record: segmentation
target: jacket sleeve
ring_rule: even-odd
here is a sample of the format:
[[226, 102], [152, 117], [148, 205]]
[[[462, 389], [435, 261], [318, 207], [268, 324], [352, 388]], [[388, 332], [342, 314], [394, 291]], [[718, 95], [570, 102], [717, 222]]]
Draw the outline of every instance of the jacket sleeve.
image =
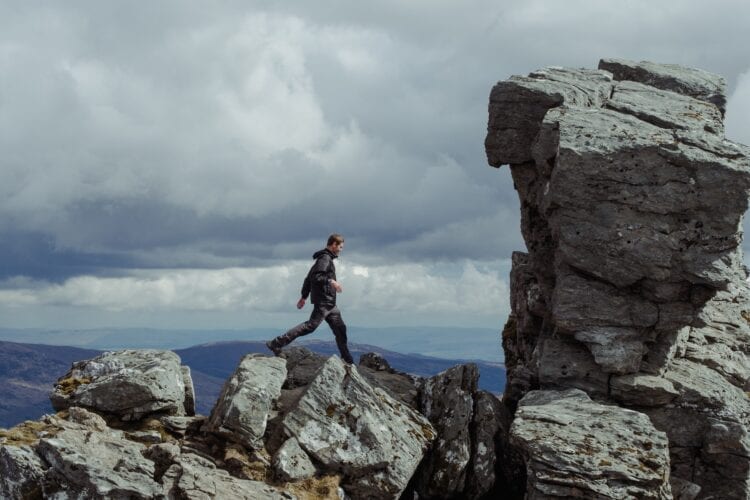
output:
[[311, 291], [310, 274], [308, 273], [309, 274], [305, 277], [301, 291], [301, 297], [305, 299], [307, 299]]
[[328, 271], [330, 264], [330, 256], [324, 254], [316, 260], [308, 275], [310, 280], [320, 285], [325, 285], [328, 279]]

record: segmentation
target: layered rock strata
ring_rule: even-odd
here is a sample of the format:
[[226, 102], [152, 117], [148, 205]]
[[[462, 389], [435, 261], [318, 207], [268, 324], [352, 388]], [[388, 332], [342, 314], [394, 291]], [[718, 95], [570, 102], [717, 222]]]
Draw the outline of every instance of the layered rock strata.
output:
[[526, 499], [557, 497], [665, 499], [672, 498], [669, 476], [669, 455], [666, 434], [656, 430], [647, 415], [615, 406], [598, 404], [590, 399], [586, 393], [578, 389], [569, 389], [565, 391], [530, 391], [520, 402], [511, 430], [511, 438], [525, 454], [529, 472]]
[[[486, 147], [489, 164], [498, 167], [508, 163], [521, 204], [521, 227], [528, 253], [515, 252], [511, 277], [511, 315], [503, 333], [508, 382], [504, 400], [513, 411], [528, 391], [578, 388], [597, 400], [614, 403], [647, 414], [654, 426], [668, 435], [673, 481], [683, 491], [699, 491], [698, 498], [746, 498], [750, 493], [750, 405], [749, 401], [750, 305], [741, 249], [741, 223], [750, 190], [750, 164], [747, 147], [726, 140], [722, 133], [726, 85], [721, 77], [689, 68], [616, 60], [601, 60], [598, 70], [549, 68], [499, 83], [491, 91]], [[537, 451], [524, 447], [530, 463]]]

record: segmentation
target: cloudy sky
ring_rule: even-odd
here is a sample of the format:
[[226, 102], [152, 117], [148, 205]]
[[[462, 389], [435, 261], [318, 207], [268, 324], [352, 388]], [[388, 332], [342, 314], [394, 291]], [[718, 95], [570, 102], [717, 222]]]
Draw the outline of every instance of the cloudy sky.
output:
[[489, 92], [494, 82], [550, 65], [595, 67], [602, 56], [685, 64], [724, 75], [728, 83], [727, 136], [750, 145], [750, 2], [564, 0], [335, 2], [331, 1], [3, 2], [0, 8], [0, 327], [80, 328], [130, 326], [211, 328], [286, 327], [306, 318], [293, 308], [311, 257], [331, 232], [343, 232], [347, 241], [338, 266], [344, 290], [339, 302], [350, 325], [420, 325], [501, 327], [508, 312], [507, 278], [511, 251], [522, 249], [517, 200], [508, 171], [487, 166], [483, 148]]

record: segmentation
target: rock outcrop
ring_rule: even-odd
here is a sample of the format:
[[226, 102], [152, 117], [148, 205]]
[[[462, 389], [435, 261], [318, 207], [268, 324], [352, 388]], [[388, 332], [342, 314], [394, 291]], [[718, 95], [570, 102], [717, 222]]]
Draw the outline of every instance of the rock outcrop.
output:
[[[750, 161], [747, 147], [725, 140], [723, 122], [726, 84], [720, 77], [699, 70], [641, 62], [602, 59], [598, 70], [549, 68], [496, 84], [490, 95], [488, 134], [485, 142], [489, 164], [497, 167], [509, 163], [521, 204], [521, 227], [528, 253], [515, 252], [511, 277], [511, 315], [502, 334], [508, 378], [504, 400], [512, 412], [529, 391], [580, 389], [596, 400], [642, 412], [669, 440], [672, 483], [686, 496], [701, 488], [698, 498], [746, 498], [750, 493], [750, 402], [747, 395], [750, 377], [750, 299], [741, 250], [741, 222], [750, 194]], [[542, 450], [525, 447], [531, 488], [543, 483], [532, 478]], [[553, 498], [554, 493], [535, 493], [537, 498]], [[611, 490], [615, 481], [605, 479]]]
[[244, 357], [226, 383], [209, 417], [185, 415], [185, 401], [195, 401], [189, 374], [172, 352], [147, 350], [111, 352], [91, 360], [75, 363], [70, 373], [60, 379], [52, 396], [62, 410], [35, 422], [30, 421], [9, 430], [0, 430], [0, 498], [44, 498], [48, 497], [138, 499], [271, 498], [329, 499], [352, 498], [392, 499], [414, 497], [418, 483], [452, 485], [450, 490], [436, 489], [420, 498], [479, 498], [497, 490], [502, 482], [496, 450], [507, 434], [508, 419], [497, 396], [476, 389], [478, 372], [474, 365], [458, 366], [427, 380], [394, 371], [383, 358], [373, 353], [364, 356], [361, 367], [346, 365], [337, 357], [321, 357], [303, 348], [289, 348], [283, 358], [251, 354]]
[[426, 450], [435, 437], [435, 432], [428, 420], [411, 408], [388, 395], [385, 391], [371, 386], [358, 372], [356, 368], [347, 365], [333, 355], [325, 362], [295, 407], [288, 412], [283, 421], [283, 426], [287, 434], [295, 438], [303, 449], [328, 469], [343, 472], [345, 490], [355, 498], [396, 498], [400, 496], [423, 457]]
[[150, 413], [161, 412], [177, 415], [191, 415], [195, 414], [193, 385], [188, 371], [181, 366], [179, 357], [171, 351], [153, 350], [128, 350], [116, 352], [107, 352], [92, 359], [75, 363], [67, 374], [60, 378], [50, 396], [53, 407], [57, 410], [78, 406], [118, 416], [123, 420], [137, 420]]
[[251, 354], [242, 358], [237, 369], [226, 382], [206, 426], [206, 430], [237, 441], [251, 449], [261, 448], [269, 414], [274, 402], [281, 395], [281, 388], [287, 376], [285, 360], [278, 358], [271, 358], [257, 354]]

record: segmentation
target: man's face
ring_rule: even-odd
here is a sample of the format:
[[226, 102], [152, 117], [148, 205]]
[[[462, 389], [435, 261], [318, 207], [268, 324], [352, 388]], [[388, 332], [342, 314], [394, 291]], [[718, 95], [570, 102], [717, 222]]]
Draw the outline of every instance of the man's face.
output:
[[339, 255], [344, 246], [344, 242], [339, 243], [335, 242], [330, 245], [330, 249], [335, 255]]

